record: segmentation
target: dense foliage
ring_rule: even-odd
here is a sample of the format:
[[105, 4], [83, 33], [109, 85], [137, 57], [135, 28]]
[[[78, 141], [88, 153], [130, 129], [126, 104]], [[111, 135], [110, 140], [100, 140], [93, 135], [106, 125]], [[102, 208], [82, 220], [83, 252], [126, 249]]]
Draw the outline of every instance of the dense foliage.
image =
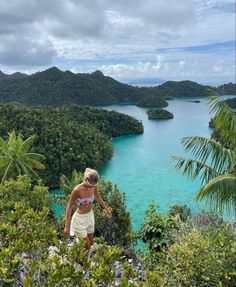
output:
[[46, 157], [45, 163], [46, 169], [38, 173], [44, 182], [51, 187], [59, 185], [59, 178], [62, 173], [68, 175], [75, 169], [82, 171], [89, 165], [99, 170], [107, 160], [111, 157], [112, 153], [111, 137], [127, 134], [144, 132], [142, 123], [129, 116], [112, 111], [111, 112], [100, 109], [93, 109], [88, 107], [72, 106], [64, 106], [60, 108], [53, 108], [35, 109], [12, 105], [2, 105], [0, 107], [0, 134], [3, 138], [7, 136], [8, 131], [14, 130], [22, 133], [26, 138], [36, 135], [34, 152], [42, 154]]
[[236, 97], [230, 99], [226, 99], [225, 101], [231, 108], [236, 109]]
[[149, 120], [150, 119], [171, 119], [175, 116], [172, 113], [166, 110], [162, 109], [149, 109], [147, 112]]
[[[110, 104], [128, 102], [135, 103], [145, 97], [150, 96], [170, 98], [174, 97], [195, 96], [206, 96], [206, 86], [190, 81], [181, 81], [179, 82], [169, 81], [157, 87], [146, 87], [140, 88], [121, 83], [110, 77], [106, 77], [99, 71], [89, 74], [82, 73], [76, 74], [69, 71], [62, 72], [56, 66], [42, 72], [38, 72], [29, 76], [21, 73], [16, 73], [9, 75], [0, 72], [0, 102], [5, 103], [16, 102], [28, 105], [60, 106], [66, 103], [75, 104], [86, 104], [93, 105]], [[216, 88], [220, 94], [235, 94], [235, 84], [230, 83]]]
[[174, 242], [174, 230], [178, 228], [175, 217], [167, 215], [162, 215], [159, 213], [157, 213], [158, 206], [154, 203], [151, 203], [148, 210], [144, 213], [146, 214], [144, 222], [141, 226], [140, 230], [138, 233], [138, 238], [142, 240], [146, 244], [148, 248], [151, 252], [159, 252], [166, 248]]
[[138, 101], [136, 104], [138, 107], [142, 107], [146, 108], [147, 107], [160, 108], [167, 107], [168, 105], [168, 103], [164, 100], [161, 98], [160, 98], [153, 96], [148, 96]]
[[[189, 209], [185, 206], [176, 206], [170, 209], [175, 213], [164, 215], [156, 212], [156, 206], [152, 204], [146, 214], [146, 219], [141, 228], [140, 235], [146, 241], [149, 251], [146, 257], [137, 259], [143, 269], [141, 277], [133, 260], [127, 260], [124, 250], [120, 247], [106, 245], [102, 238], [97, 239], [92, 251], [91, 259], [88, 261], [83, 242], [68, 241], [62, 234], [62, 226], [58, 224], [51, 209], [51, 199], [47, 189], [41, 185], [31, 185], [28, 177], [20, 177], [16, 180], [10, 180], [0, 185], [0, 286], [40, 286], [47, 287], [62, 286], [66, 287], [75, 286], [96, 287], [94, 286], [143, 287], [159, 286], [164, 287], [179, 286], [183, 287], [196, 286], [202, 287], [209, 286], [226, 286], [233, 287], [236, 283], [236, 232], [234, 227], [223, 223], [212, 218], [203, 225], [203, 219], [194, 219], [196, 223], [190, 220]], [[105, 183], [106, 187], [105, 193], [109, 189], [108, 195], [102, 194], [110, 203], [120, 201], [116, 190], [111, 191], [111, 183]], [[122, 228], [125, 222], [117, 220], [117, 231], [110, 229], [110, 235], [118, 231], [118, 227]], [[178, 215], [182, 213], [189, 214], [183, 223]], [[113, 215], [115, 215], [115, 209], [120, 210], [116, 203], [113, 207]], [[106, 233], [106, 225], [104, 223], [102, 232]], [[112, 192], [116, 194], [113, 198]], [[118, 235], [125, 231], [123, 229]]]
[[219, 287], [223, 286], [232, 287], [236, 285], [236, 230], [226, 225], [222, 225], [219, 227], [215, 227], [211, 226], [206, 229], [198, 229], [179, 237], [178, 241], [169, 248], [164, 254], [156, 270], [162, 279], [163, 286], [179, 286], [184, 287], [195, 286], [202, 287], [209, 286]]
[[136, 101], [144, 94], [139, 89], [119, 82], [109, 77], [105, 77], [99, 70], [91, 74], [75, 74], [69, 71], [64, 72], [54, 67], [44, 71], [36, 73], [30, 76], [22, 77], [0, 77], [0, 102], [18, 102], [29, 105], [44, 105], [59, 106], [66, 103], [77, 104], [88, 104], [92, 105], [101, 104], [110, 104], [120, 102], [125, 102]]
[[[96, 286], [101, 281], [107, 284], [113, 280], [114, 276], [111, 263], [121, 256], [118, 248], [112, 246], [108, 251], [105, 246], [97, 249], [97, 264], [91, 268], [92, 277], [90, 282], [83, 283], [89, 279], [84, 278], [84, 273], [90, 265], [87, 261], [87, 257], [83, 249], [83, 243], [68, 246], [66, 241], [58, 236], [57, 226], [50, 211], [50, 198], [47, 189], [41, 185], [37, 186], [31, 187], [29, 180], [25, 177], [20, 177], [17, 181], [11, 180], [0, 185], [0, 272], [0, 286], [13, 286], [13, 281], [15, 284], [24, 283], [24, 286], [56, 286], [57, 282], [65, 286], [72, 286], [72, 284], [82, 284], [82, 286]], [[78, 267], [78, 260], [83, 260], [84, 264], [84, 269]]]
[[224, 84], [218, 87], [217, 88], [216, 92], [217, 92], [221, 95], [236, 95], [236, 84], [234, 83], [227, 83], [229, 84]]

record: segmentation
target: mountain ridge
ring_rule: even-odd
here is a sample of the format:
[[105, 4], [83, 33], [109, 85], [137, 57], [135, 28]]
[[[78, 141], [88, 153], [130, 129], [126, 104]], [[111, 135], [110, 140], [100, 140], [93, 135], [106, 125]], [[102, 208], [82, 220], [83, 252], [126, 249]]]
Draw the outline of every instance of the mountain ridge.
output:
[[207, 96], [206, 88], [211, 88], [223, 94], [227, 94], [228, 90], [235, 93], [235, 84], [230, 83], [222, 85], [216, 88], [199, 84], [195, 82], [187, 80], [183, 81], [167, 81], [160, 85], [152, 87], [141, 87], [133, 86], [119, 82], [111, 77], [104, 75], [101, 71], [97, 70], [92, 73], [74, 73], [68, 70], [62, 71], [56, 67], [52, 67], [43, 71], [28, 75], [18, 72], [8, 75], [0, 71], [0, 103], [18, 102], [25, 105], [56, 106], [60, 106], [64, 104], [97, 105], [101, 105], [121, 103], [135, 103], [147, 96], [153, 96], [164, 97], [168, 96], [175, 97], [198, 96]]

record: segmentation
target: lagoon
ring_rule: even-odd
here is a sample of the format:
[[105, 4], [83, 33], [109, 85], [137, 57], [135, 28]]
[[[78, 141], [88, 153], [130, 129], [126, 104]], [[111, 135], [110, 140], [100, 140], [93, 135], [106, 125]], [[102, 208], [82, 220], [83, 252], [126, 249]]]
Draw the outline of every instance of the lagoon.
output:
[[[113, 110], [130, 115], [142, 121], [144, 126], [144, 133], [139, 135], [133, 135], [117, 137], [112, 142], [114, 150], [113, 156], [100, 172], [105, 179], [112, 181], [113, 185], [117, 185], [122, 192], [125, 193], [127, 207], [131, 215], [133, 227], [136, 231], [144, 220], [144, 215], [150, 203], [154, 200], [160, 207], [160, 211], [166, 213], [171, 205], [178, 204], [187, 204], [195, 214], [207, 209], [204, 203], [196, 203], [194, 200], [195, 195], [201, 184], [200, 180], [190, 181], [187, 177], [183, 176], [179, 172], [175, 170], [174, 165], [170, 158], [171, 155], [177, 155], [191, 158], [190, 153], [186, 154], [181, 144], [181, 138], [188, 136], [201, 136], [210, 137], [212, 130], [208, 125], [210, 118], [206, 98], [189, 98], [178, 98], [168, 102], [169, 106], [166, 109], [174, 114], [174, 118], [166, 120], [149, 120], [146, 113], [147, 109], [137, 107], [133, 105], [114, 105], [102, 107], [108, 110]], [[64, 213], [64, 209], [55, 203], [56, 214], [60, 215]], [[59, 190], [55, 190], [51, 192], [58, 194]], [[200, 103], [192, 102], [200, 100]]]
[[[210, 118], [208, 111], [207, 103], [207, 98], [186, 98], [169, 101], [169, 105], [166, 109], [174, 114], [174, 118], [167, 120], [148, 120], [145, 108], [141, 108], [131, 105], [115, 105], [104, 107], [108, 110], [113, 110], [127, 114], [136, 118], [142, 121], [144, 126], [144, 133], [140, 135], [123, 136], [113, 139], [114, 154], [110, 161], [102, 168], [101, 175], [106, 179], [112, 181], [113, 184], [117, 184], [120, 190], [125, 193], [127, 207], [130, 212], [134, 229], [137, 229], [144, 220], [144, 214], [150, 202], [154, 201], [159, 204], [161, 212], [167, 212], [170, 206], [176, 204], [187, 204], [195, 212], [201, 212], [205, 205], [194, 202], [194, 197], [201, 184], [199, 180], [192, 182], [175, 170], [174, 165], [170, 158], [171, 155], [177, 155], [190, 157], [190, 154], [186, 154], [181, 144], [181, 137], [198, 135], [209, 137], [212, 131], [208, 126]], [[200, 100], [200, 103], [190, 102], [188, 100]]]

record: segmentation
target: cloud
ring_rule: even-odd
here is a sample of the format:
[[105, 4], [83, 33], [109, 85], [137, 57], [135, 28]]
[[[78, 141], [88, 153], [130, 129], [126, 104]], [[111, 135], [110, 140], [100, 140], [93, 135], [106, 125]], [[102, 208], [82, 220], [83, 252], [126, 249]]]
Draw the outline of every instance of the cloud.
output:
[[[14, 0], [0, 1], [0, 68], [7, 72], [15, 70], [32, 71], [57, 64], [60, 68], [77, 70], [87, 72], [101, 68], [108, 74], [119, 79], [129, 78], [163, 76], [179, 79], [185, 76], [205, 80], [205, 72], [210, 77], [217, 74], [232, 79], [236, 73], [232, 67], [235, 43], [235, 21], [234, 0], [157, 0], [121, 0], [117, 1], [113, 0], [49, 0]], [[225, 61], [221, 64], [217, 64], [219, 57]]]

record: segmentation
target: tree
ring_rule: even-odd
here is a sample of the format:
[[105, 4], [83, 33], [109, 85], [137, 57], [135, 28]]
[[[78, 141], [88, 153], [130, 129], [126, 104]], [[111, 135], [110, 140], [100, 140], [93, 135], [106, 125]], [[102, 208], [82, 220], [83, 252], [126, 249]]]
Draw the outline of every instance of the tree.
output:
[[39, 177], [35, 170], [40, 170], [46, 168], [41, 162], [46, 158], [42, 155], [37, 153], [30, 152], [35, 138], [35, 136], [31, 136], [25, 140], [23, 139], [23, 135], [20, 133], [17, 135], [15, 131], [11, 131], [13, 132], [8, 133], [8, 138], [6, 141], [0, 136], [0, 177], [1, 183], [10, 178], [17, 178], [18, 175], [26, 175], [31, 178], [35, 178], [39, 179]]
[[236, 115], [225, 102], [221, 101], [218, 96], [214, 91], [210, 90], [210, 96], [208, 102], [211, 111], [214, 115], [214, 125], [223, 141], [226, 145], [223, 146], [223, 144], [211, 138], [200, 137], [196, 136], [183, 138], [182, 143], [186, 151], [191, 151], [193, 155], [196, 159], [186, 159], [181, 157], [173, 156], [172, 158], [176, 163], [175, 167], [183, 173], [193, 180], [198, 177], [200, 177], [202, 181], [202, 186], [197, 193], [195, 200], [200, 201], [204, 199], [216, 210], [223, 212], [225, 209], [229, 214], [233, 213], [236, 217], [236, 135]]

